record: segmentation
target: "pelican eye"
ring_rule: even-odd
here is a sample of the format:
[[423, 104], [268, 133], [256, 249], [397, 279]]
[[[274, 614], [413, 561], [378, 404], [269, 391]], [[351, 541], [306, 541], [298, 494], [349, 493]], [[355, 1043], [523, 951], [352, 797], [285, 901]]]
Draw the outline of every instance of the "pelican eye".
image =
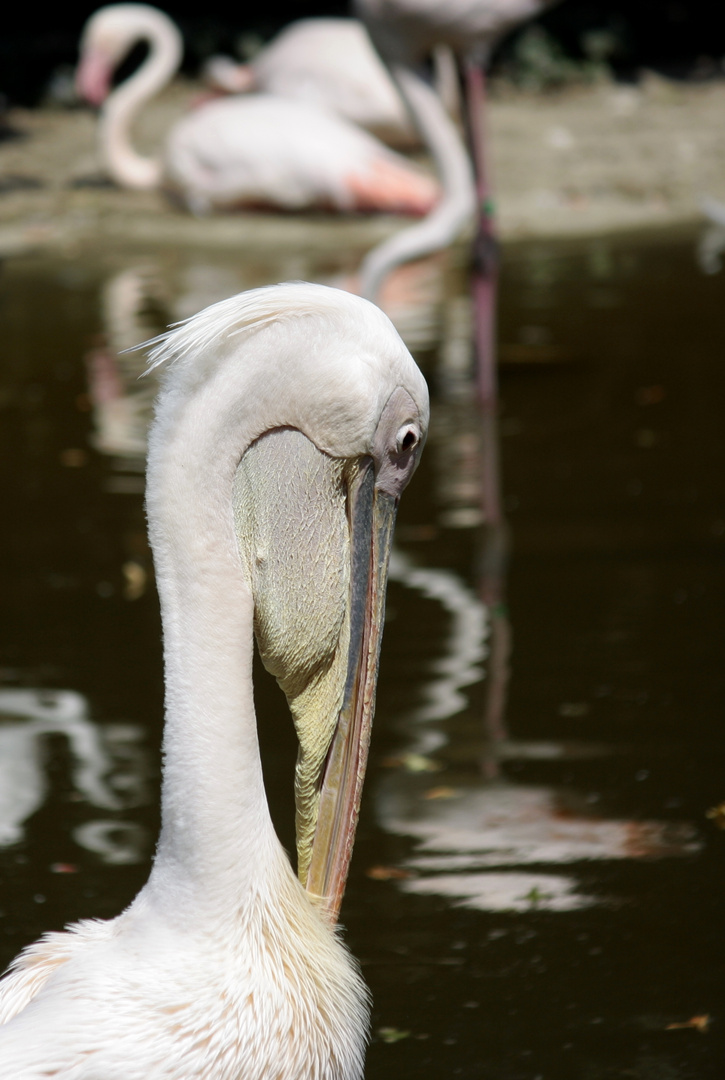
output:
[[417, 430], [413, 425], [407, 424], [400, 428], [396, 436], [396, 449], [398, 453], [408, 452], [414, 448], [419, 442], [419, 434]]

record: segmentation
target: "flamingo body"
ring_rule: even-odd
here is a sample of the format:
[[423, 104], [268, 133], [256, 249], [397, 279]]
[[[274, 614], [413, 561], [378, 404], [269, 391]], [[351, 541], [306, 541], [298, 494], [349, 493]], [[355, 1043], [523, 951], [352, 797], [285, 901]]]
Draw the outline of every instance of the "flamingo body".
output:
[[[383, 587], [388, 554], [374, 523], [390, 513], [415, 466], [425, 435], [428, 411], [426, 384], [389, 321], [377, 308], [342, 291], [300, 283], [251, 291], [214, 305], [162, 337], [151, 360], [168, 368], [149, 439], [147, 508], [164, 628], [166, 699], [161, 833], [149, 880], [130, 906], [111, 922], [83, 921], [24, 950], [0, 984], [0, 1080], [271, 1080], [355, 1080], [362, 1076], [369, 998], [356, 966], [331, 924], [337, 910], [315, 886], [327, 843], [322, 811], [338, 776], [333, 763], [339, 745], [356, 757], [351, 800], [358, 800], [363, 760], [343, 728], [348, 708], [362, 722], [372, 709], [382, 608], [368, 599]], [[261, 656], [286, 692], [300, 740], [297, 794], [299, 864], [308, 866], [307, 891], [295, 876], [274, 831], [265, 795], [253, 702], [252, 653], [255, 632]], [[340, 843], [347, 852], [331, 888], [341, 895], [353, 834], [348, 828]], [[360, 691], [348, 689], [349, 658], [361, 656]], [[320, 806], [317, 828], [304, 824], [307, 805]], [[318, 757], [323, 765], [316, 775], [307, 766]], [[358, 589], [361, 572], [370, 589]]]
[[460, 56], [469, 55], [479, 49], [486, 57], [494, 43], [522, 22], [540, 13], [548, 0], [448, 0], [443, 4], [435, 0], [356, 0], [373, 35], [386, 57], [399, 59], [409, 63], [415, 63], [426, 57], [437, 44], [446, 44]]
[[320, 207], [340, 211], [371, 210], [423, 214], [436, 202], [437, 186], [430, 178], [378, 142], [370, 135], [329, 112], [308, 104], [268, 95], [219, 99], [185, 116], [171, 131], [166, 148], [166, 175], [169, 182], [181, 191], [190, 207], [199, 213], [212, 208], [227, 209], [246, 204], [266, 204], [293, 210]]
[[413, 129], [400, 96], [371, 42], [365, 27], [358, 20], [339, 18], [312, 18], [299, 20], [287, 26], [247, 64], [239, 65], [218, 56], [207, 68], [210, 81], [228, 92], [256, 91], [301, 101], [332, 111], [353, 123], [370, 130], [386, 141], [409, 143], [413, 137]]

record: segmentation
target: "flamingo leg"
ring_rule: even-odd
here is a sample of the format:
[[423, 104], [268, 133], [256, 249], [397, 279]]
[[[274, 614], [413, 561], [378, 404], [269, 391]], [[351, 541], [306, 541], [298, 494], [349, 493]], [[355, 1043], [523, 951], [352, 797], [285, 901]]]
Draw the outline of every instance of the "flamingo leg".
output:
[[484, 66], [478, 59], [468, 59], [465, 64], [464, 72], [468, 133], [476, 180], [478, 213], [473, 252], [472, 290], [474, 306], [474, 334], [477, 365], [478, 394], [482, 405], [489, 406], [495, 402], [497, 394], [495, 337], [496, 331], [496, 300], [499, 258], [485, 144], [485, 114], [486, 88]]

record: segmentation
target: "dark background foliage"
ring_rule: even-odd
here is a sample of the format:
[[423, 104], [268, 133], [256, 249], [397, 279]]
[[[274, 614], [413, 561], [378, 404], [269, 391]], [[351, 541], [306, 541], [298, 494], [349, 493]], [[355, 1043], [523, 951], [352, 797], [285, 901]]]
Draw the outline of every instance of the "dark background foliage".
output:
[[[644, 67], [677, 78], [701, 79], [722, 76], [725, 51], [725, 16], [719, 0], [565, 0], [538, 20], [569, 59], [584, 60], [593, 46], [602, 49], [606, 60], [616, 78], [633, 81]], [[41, 101], [53, 73], [61, 66], [75, 64], [78, 39], [85, 20], [99, 6], [85, 0], [70, 0], [54, 6], [34, 1], [12, 4], [4, 13], [0, 55], [0, 90], [11, 103], [31, 105]], [[240, 38], [248, 34], [265, 41], [285, 23], [304, 16], [348, 14], [349, 5], [339, 0], [265, 0], [264, 4], [226, 3], [222, 0], [170, 0], [159, 5], [180, 24], [186, 43], [185, 71], [193, 74], [203, 58], [217, 51], [239, 52]], [[496, 61], [500, 67], [516, 52], [516, 36], [500, 49]]]

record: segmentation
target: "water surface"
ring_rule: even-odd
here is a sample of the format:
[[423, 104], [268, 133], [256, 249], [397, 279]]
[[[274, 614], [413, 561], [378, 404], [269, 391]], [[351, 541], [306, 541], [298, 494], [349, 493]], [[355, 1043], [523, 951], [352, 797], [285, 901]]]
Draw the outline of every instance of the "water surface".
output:
[[[497, 433], [481, 429], [467, 366], [468, 309], [458, 273], [422, 285], [429, 302], [420, 320], [404, 288], [397, 309], [431, 386], [433, 421], [422, 465], [402, 503], [391, 582], [371, 765], [343, 920], [374, 996], [374, 1031], [366, 1073], [371, 1077], [489, 1077], [498, 1080], [708, 1079], [721, 1076], [725, 1006], [722, 918], [725, 836], [707, 812], [725, 800], [722, 723], [725, 556], [723, 303], [725, 276], [699, 270], [692, 234], [522, 244], [506, 250], [501, 290], [501, 408]], [[238, 258], [171, 251], [80, 260], [6, 262], [0, 279], [2, 480], [0, 688], [0, 964], [41, 933], [80, 917], [116, 915], [146, 879], [156, 833], [162, 696], [160, 627], [142, 509], [143, 442], [151, 391], [135, 382], [137, 359], [117, 352], [215, 299], [263, 282], [337, 269], [246, 264]], [[258, 700], [270, 800], [284, 844], [292, 846], [290, 778], [296, 746], [277, 687], [260, 681]], [[483, 521], [480, 491], [497, 435], [505, 529]]]

